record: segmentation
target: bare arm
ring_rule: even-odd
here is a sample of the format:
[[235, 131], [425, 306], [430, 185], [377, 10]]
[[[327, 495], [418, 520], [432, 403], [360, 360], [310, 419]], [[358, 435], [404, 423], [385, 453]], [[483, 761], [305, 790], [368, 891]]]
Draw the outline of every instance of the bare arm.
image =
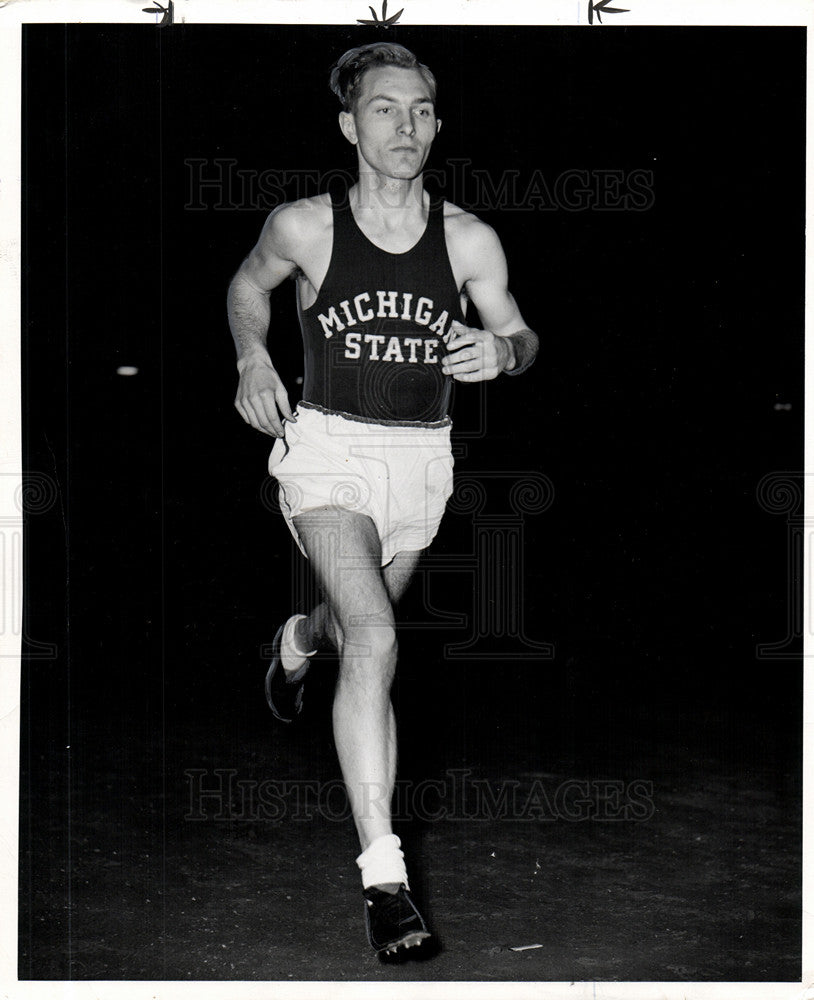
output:
[[458, 323], [452, 325], [453, 338], [448, 342], [452, 352], [442, 359], [443, 371], [459, 381], [471, 382], [492, 379], [502, 372], [517, 374], [530, 366], [536, 356], [539, 342], [536, 334], [527, 328], [516, 302], [508, 289], [508, 275], [505, 255], [494, 229], [476, 220], [471, 221], [466, 241], [468, 278], [466, 284], [467, 293], [477, 309], [486, 330], [477, 330]]
[[284, 206], [269, 215], [257, 244], [241, 265], [230, 284], [227, 297], [228, 318], [237, 353], [237, 365], [240, 378], [235, 403], [236, 408], [246, 422], [260, 431], [275, 437], [283, 436], [283, 420], [294, 420], [285, 388], [273, 365], [266, 346], [270, 316], [269, 293], [294, 272], [297, 266], [294, 260], [298, 235], [295, 218], [289, 206]]

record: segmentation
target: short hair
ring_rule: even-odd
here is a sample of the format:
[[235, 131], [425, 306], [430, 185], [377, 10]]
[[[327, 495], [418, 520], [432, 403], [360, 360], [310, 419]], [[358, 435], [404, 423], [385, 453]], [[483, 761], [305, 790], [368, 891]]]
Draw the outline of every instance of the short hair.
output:
[[368, 69], [378, 66], [396, 66], [402, 68], [419, 70], [428, 85], [433, 103], [435, 103], [437, 87], [435, 77], [426, 65], [420, 63], [414, 54], [403, 46], [395, 43], [377, 42], [360, 46], [346, 51], [332, 67], [330, 75], [330, 88], [339, 99], [345, 111], [352, 111], [363, 75]]

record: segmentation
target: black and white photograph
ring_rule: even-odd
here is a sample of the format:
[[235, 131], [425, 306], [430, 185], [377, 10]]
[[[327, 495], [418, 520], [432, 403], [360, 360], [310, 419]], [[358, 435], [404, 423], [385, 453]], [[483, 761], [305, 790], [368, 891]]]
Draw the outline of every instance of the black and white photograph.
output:
[[311, 997], [363, 982], [376, 996], [493, 984], [488, 996], [695, 996], [794, 997], [805, 987], [803, 921], [804, 640], [810, 629], [803, 585], [810, 543], [805, 504], [806, 24], [642, 25], [633, 4], [587, 2], [579, 24], [541, 24], [429, 23], [425, 10], [391, 1], [335, 23], [191, 23], [158, 2], [131, 23], [30, 22], [20, 25], [19, 290], [18, 369], [2, 373], [20, 399], [21, 477], [4, 474], [5, 648], [19, 648], [15, 787], [17, 895], [4, 910], [16, 924], [8, 992], [68, 982], [114, 998], [125, 983], [171, 999], [182, 982], [272, 997], [308, 983]]

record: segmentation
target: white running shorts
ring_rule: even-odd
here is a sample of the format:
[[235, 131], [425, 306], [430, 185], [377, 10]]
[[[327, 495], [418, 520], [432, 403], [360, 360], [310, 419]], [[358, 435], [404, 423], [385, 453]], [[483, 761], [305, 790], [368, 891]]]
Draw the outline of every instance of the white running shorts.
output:
[[433, 425], [389, 426], [324, 411], [311, 404], [300, 403], [296, 411], [297, 423], [285, 422], [285, 437], [276, 441], [269, 459], [269, 473], [278, 480], [280, 508], [299, 548], [306, 554], [292, 519], [305, 511], [338, 507], [370, 516], [377, 528], [382, 548], [381, 565], [388, 564], [398, 552], [421, 550], [430, 545], [438, 530], [453, 484], [453, 461], [450, 442], [451, 421], [447, 420]]

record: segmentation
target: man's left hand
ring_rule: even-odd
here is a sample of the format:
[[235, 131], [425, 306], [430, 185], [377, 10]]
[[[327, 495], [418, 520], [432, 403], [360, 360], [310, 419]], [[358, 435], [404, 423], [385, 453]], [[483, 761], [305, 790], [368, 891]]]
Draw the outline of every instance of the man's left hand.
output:
[[489, 331], [470, 328], [459, 322], [453, 321], [451, 328], [452, 336], [447, 346], [451, 352], [441, 358], [443, 372], [462, 382], [475, 382], [494, 379], [513, 361], [513, 350], [507, 338], [498, 336]]

